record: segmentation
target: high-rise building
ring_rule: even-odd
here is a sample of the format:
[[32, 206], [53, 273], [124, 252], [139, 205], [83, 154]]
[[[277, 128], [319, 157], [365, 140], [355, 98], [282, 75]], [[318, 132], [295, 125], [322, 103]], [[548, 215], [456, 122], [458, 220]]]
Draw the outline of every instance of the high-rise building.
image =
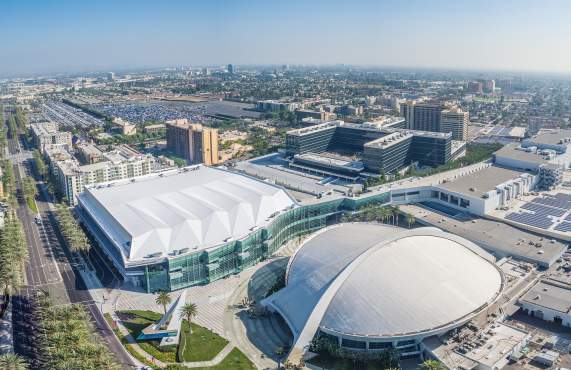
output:
[[482, 80], [483, 90], [483, 92], [488, 93], [493, 93], [495, 89], [495, 80], [491, 79], [493, 80]]
[[207, 76], [211, 75], [210, 74], [210, 69], [206, 67], [205, 66], [202, 70], [202, 75]]
[[481, 94], [483, 93], [483, 84], [480, 82], [472, 81], [467, 83], [467, 91], [468, 93]]
[[452, 139], [460, 141], [466, 141], [468, 134], [468, 128], [469, 116], [468, 112], [463, 111], [457, 107], [449, 109], [441, 111], [441, 119], [440, 128], [441, 132], [448, 133], [448, 132], [452, 133]]
[[115, 76], [114, 72], [108, 72], [107, 75], [107, 77], [109, 81], [113, 81], [115, 80]]
[[232, 64], [228, 64], [227, 66], [227, 70], [229, 74], [234, 74], [235, 72], [235, 68]]
[[186, 119], [167, 121], [167, 149], [194, 164], [203, 163], [207, 165], [214, 165], [219, 163], [218, 152], [218, 129], [204, 127], [200, 124], [196, 123], [191, 123]]
[[446, 107], [440, 103], [428, 103], [422, 102], [408, 101], [405, 103], [400, 105], [401, 116], [405, 118], [408, 129], [436, 132], [440, 132], [440, 120], [441, 113]]

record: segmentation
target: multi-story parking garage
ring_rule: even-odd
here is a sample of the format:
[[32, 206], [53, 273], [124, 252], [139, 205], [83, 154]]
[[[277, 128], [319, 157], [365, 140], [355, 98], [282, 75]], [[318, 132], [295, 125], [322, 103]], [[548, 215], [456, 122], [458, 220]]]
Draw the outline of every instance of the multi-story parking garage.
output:
[[495, 263], [495, 258], [470, 241], [435, 228], [420, 228], [412, 230], [377, 224], [355, 223], [332, 226], [316, 233], [301, 246], [290, 260], [286, 274], [286, 287], [261, 302], [282, 316], [294, 335], [294, 351], [304, 351], [316, 334], [324, 335], [348, 350], [371, 351], [395, 349], [404, 357], [419, 356], [424, 349], [422, 342], [425, 338], [446, 333], [464, 324], [480, 313], [488, 309], [501, 295], [505, 285], [503, 272]]

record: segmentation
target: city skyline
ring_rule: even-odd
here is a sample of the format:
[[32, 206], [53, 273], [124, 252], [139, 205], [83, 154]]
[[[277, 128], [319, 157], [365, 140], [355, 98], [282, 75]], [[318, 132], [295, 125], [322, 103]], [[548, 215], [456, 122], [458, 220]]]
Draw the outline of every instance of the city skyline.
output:
[[0, 31], [9, 41], [0, 52], [0, 76], [7, 76], [187, 65], [219, 65], [229, 63], [240, 65], [292, 64], [319, 65], [344, 64], [385, 67], [466, 70], [487, 70], [571, 73], [571, 51], [563, 46], [571, 33], [564, 16], [571, 10], [571, 4], [563, 1], [551, 1], [546, 4], [531, 1], [475, 2], [455, 3], [451, 1], [432, 1], [428, 7], [424, 2], [364, 1], [349, 4], [345, 2], [291, 2], [286, 6], [256, 1], [246, 2], [213, 1], [207, 4], [192, 2], [170, 1], [158, 7], [150, 1], [126, 1], [116, 4], [109, 1], [100, 1], [96, 3], [20, 1], [7, 1], [0, 16]]

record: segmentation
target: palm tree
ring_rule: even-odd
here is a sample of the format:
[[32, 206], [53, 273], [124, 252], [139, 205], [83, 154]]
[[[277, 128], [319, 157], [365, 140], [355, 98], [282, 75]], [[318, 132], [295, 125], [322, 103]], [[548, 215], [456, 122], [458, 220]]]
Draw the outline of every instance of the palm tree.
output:
[[421, 369], [432, 370], [443, 370], [445, 369], [444, 365], [440, 362], [436, 360], [425, 360], [420, 366]]
[[186, 303], [180, 308], [180, 312], [185, 318], [189, 324], [189, 326], [190, 326], [192, 319], [197, 315], [198, 311], [196, 304], [192, 303]]
[[400, 209], [398, 205], [393, 207], [393, 212], [395, 216], [395, 225], [399, 226], [398, 225], [399, 223]]
[[0, 356], [0, 368], [8, 370], [24, 370], [28, 369], [28, 365], [25, 360], [18, 355], [13, 353], [7, 353]]
[[158, 291], [157, 296], [155, 300], [156, 304], [163, 306], [164, 313], [166, 316], [167, 307], [171, 302], [172, 300], [167, 291]]
[[408, 224], [409, 229], [410, 229], [412, 224], [414, 224], [416, 220], [415, 219], [414, 215], [410, 213], [407, 213], [406, 218], [406, 220]]

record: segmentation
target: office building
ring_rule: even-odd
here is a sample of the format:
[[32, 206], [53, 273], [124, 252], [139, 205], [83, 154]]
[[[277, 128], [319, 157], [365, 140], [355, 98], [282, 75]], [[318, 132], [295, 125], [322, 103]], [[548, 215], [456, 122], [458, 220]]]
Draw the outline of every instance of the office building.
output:
[[452, 133], [452, 139], [459, 141], [466, 141], [468, 136], [469, 113], [462, 110], [456, 107], [457, 108], [446, 109], [441, 112], [440, 132], [448, 132]]
[[115, 80], [115, 73], [113, 72], [108, 72], [107, 75], [107, 80], [111, 82]]
[[438, 103], [420, 102], [412, 101], [408, 101], [400, 105], [401, 117], [405, 118], [407, 125], [407, 129], [436, 132], [441, 132], [441, 113], [445, 108], [444, 104]]
[[483, 92], [489, 94], [493, 93], [495, 89], [495, 80], [491, 79], [492, 80], [482, 80]]
[[472, 81], [467, 83], [467, 91], [468, 93], [477, 94], [482, 94], [483, 92], [483, 85], [481, 82], [473, 81]]
[[292, 102], [285, 102], [274, 100], [263, 100], [265, 101], [260, 101], [256, 103], [256, 109], [260, 111], [271, 112], [288, 111], [292, 111], [292, 112], [301, 107], [300, 103]]
[[228, 64], [227, 66], [227, 70], [229, 74], [234, 74], [235, 72], [235, 68], [232, 64]]
[[[294, 164], [299, 158], [298, 154], [316, 154], [328, 152], [338, 152], [359, 154], [364, 165], [361, 171], [367, 171], [377, 174], [381, 172], [392, 173], [412, 163], [428, 166], [438, 166], [458, 157], [465, 149], [464, 142], [459, 145], [453, 145], [452, 134], [394, 128], [400, 126], [403, 118], [393, 119], [391, 123], [384, 121], [378, 124], [372, 123], [357, 124], [340, 121], [332, 121], [300, 129], [288, 131], [286, 135], [286, 155], [292, 157]], [[353, 173], [358, 166], [351, 165]]]
[[168, 150], [194, 164], [203, 163], [207, 165], [214, 165], [219, 163], [218, 142], [218, 129], [204, 127], [200, 124], [191, 123], [185, 118], [180, 120], [168, 121], [166, 126], [167, 130], [166, 139], [167, 137], [167, 148]]

